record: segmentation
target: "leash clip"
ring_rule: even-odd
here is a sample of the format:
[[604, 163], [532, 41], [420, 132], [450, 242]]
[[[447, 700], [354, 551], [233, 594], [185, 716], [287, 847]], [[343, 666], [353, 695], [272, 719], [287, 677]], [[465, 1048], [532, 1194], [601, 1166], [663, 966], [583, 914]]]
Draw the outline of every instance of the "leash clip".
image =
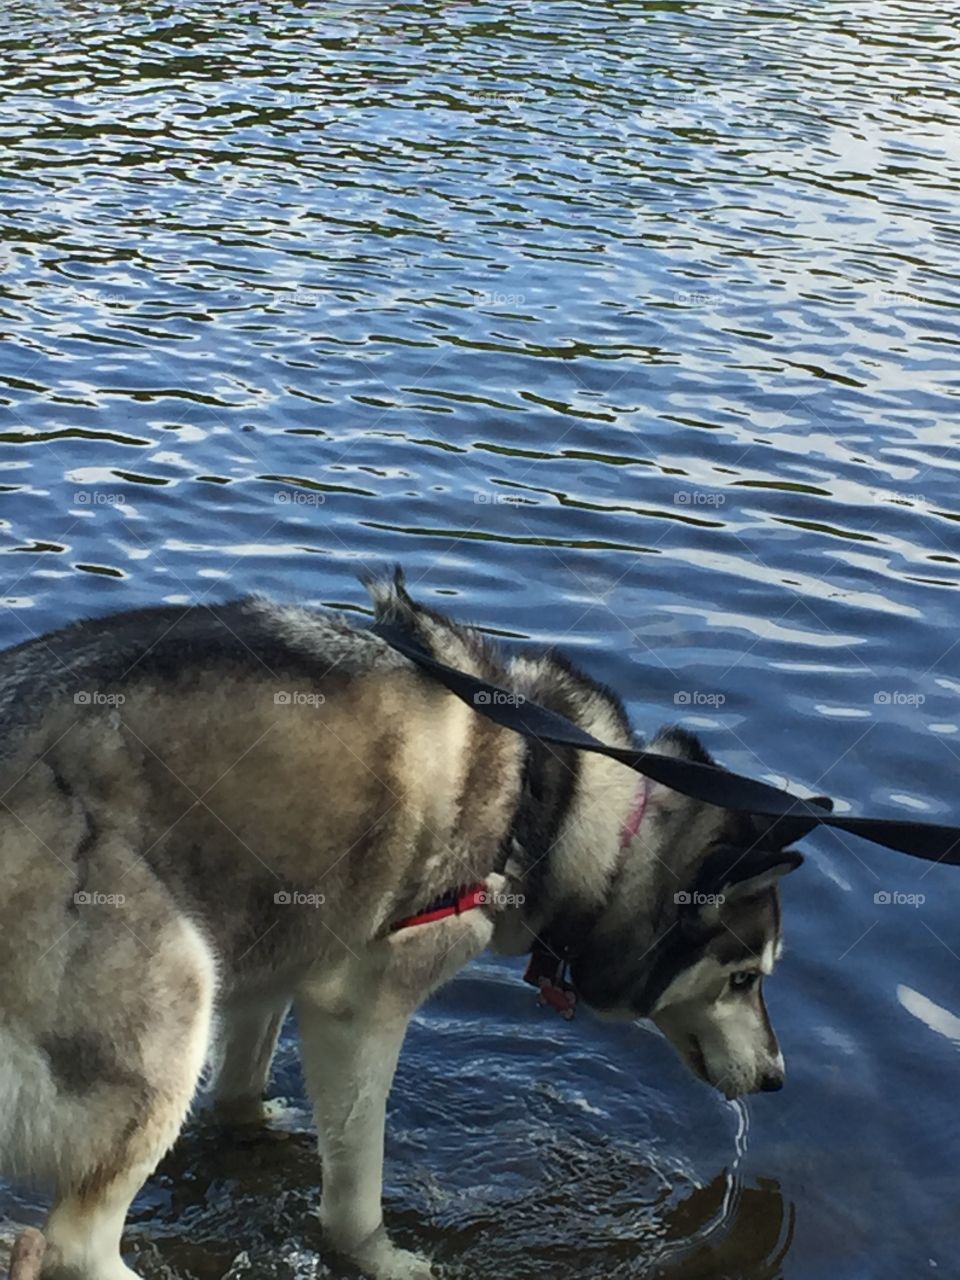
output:
[[541, 945], [535, 945], [531, 953], [527, 969], [524, 975], [524, 981], [539, 990], [537, 1002], [538, 1007], [550, 1007], [568, 1022], [575, 1017], [577, 998], [575, 990], [568, 980], [569, 966], [566, 958], [560, 958]]

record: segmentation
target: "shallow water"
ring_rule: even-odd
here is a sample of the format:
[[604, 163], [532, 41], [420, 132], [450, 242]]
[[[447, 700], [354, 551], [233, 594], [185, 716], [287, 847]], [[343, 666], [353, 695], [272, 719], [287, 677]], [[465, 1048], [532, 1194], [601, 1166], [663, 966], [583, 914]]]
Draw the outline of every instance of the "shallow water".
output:
[[[942, 5], [629, 2], [335, 4], [7, 0], [0, 17], [0, 332], [0, 530], [4, 552], [0, 641], [10, 644], [90, 612], [259, 591], [364, 612], [358, 569], [401, 558], [420, 595], [507, 636], [558, 643], [625, 694], [640, 728], [678, 719], [734, 769], [827, 792], [862, 812], [958, 821], [958, 428], [960, 117], [952, 9]], [[511, 965], [486, 959], [467, 971], [416, 1019], [393, 1093], [387, 1213], [403, 1243], [425, 1245], [459, 1277], [897, 1278], [955, 1274], [960, 1002], [959, 876], [829, 833], [807, 841], [807, 865], [784, 886], [788, 950], [767, 995], [788, 1061], [788, 1088], [737, 1110], [688, 1077], [663, 1042], [640, 1029], [546, 1019]], [[290, 1101], [272, 1140], [224, 1139], [199, 1118], [138, 1203], [128, 1240], [146, 1277], [330, 1276], [310, 1213], [318, 1176], [292, 1043], [284, 1041], [275, 1088]], [[0, 1203], [8, 1224], [41, 1221], [41, 1202], [8, 1190]], [[892, 893], [925, 895], [920, 907], [874, 899]]]

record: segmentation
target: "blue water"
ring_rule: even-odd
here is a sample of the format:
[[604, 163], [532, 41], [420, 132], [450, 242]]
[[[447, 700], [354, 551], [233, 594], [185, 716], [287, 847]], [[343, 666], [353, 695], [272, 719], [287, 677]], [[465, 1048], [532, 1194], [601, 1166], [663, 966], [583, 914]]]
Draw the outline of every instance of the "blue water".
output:
[[[8, 0], [0, 14], [0, 548], [0, 642], [15, 643], [79, 616], [150, 603], [213, 601], [252, 591], [364, 613], [358, 570], [401, 559], [419, 596], [507, 636], [558, 644], [624, 694], [641, 729], [674, 720], [696, 729], [724, 764], [769, 780], [827, 792], [860, 812], [958, 822], [959, 505], [960, 143], [954, 16], [946, 5], [654, 0], [373, 3]], [[956, 1275], [960, 1054], [960, 877], [830, 833], [807, 841], [807, 865], [784, 886], [788, 950], [767, 994], [790, 1071], [784, 1093], [750, 1100], [749, 1120], [690, 1078], [654, 1034], [584, 1018], [570, 1026], [536, 1011], [513, 966], [482, 960], [417, 1018], [397, 1079], [389, 1141], [388, 1216], [403, 1243], [429, 1247], [454, 1276], [897, 1280]], [[276, 1087], [291, 1102], [275, 1142], [227, 1143], [198, 1120], [138, 1204], [128, 1240], [147, 1279], [329, 1276], [314, 1222], [317, 1169], [292, 1043], [284, 1042]], [[8, 1225], [42, 1219], [42, 1203], [9, 1190], [0, 1203]], [[922, 905], [875, 901], [876, 893], [924, 895]]]

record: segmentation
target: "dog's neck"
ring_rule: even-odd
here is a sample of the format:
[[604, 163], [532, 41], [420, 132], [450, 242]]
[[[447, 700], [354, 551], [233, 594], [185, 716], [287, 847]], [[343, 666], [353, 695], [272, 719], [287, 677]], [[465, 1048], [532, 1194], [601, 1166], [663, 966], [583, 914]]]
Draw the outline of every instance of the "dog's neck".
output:
[[[697, 851], [701, 846], [686, 799], [658, 783], [639, 788], [637, 773], [604, 757], [575, 751], [573, 760], [550, 747], [548, 755], [533, 760], [529, 767], [554, 773], [554, 792], [568, 767], [576, 770], [572, 793], [560, 822], [549, 813], [550, 788], [524, 786], [509, 855], [504, 857], [511, 890], [521, 902], [498, 917], [493, 942], [494, 949], [506, 954], [524, 954], [539, 940], [563, 958], [623, 945], [621, 940], [629, 937], [631, 950], [644, 959], [643, 970], [656, 968], [660, 954], [659, 939], [678, 917], [677, 893], [692, 885]], [[667, 732], [650, 742], [651, 749], [667, 755], [683, 755], [683, 745]], [[682, 838], [690, 830], [695, 838]]]
[[504, 853], [503, 868], [519, 905], [498, 917], [493, 946], [503, 954], [525, 954], [539, 940], [552, 948], [570, 952], [616, 892], [616, 884], [631, 847], [648, 819], [649, 785], [628, 768], [605, 757], [530, 742], [520, 801]]

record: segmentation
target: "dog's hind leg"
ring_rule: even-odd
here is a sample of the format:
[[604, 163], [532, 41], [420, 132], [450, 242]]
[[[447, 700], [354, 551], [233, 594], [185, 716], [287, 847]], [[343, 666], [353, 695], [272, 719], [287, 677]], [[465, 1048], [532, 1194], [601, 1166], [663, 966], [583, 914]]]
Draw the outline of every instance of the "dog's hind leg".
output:
[[81, 1280], [128, 1280], [133, 1275], [120, 1258], [121, 1237], [129, 1204], [178, 1135], [196, 1091], [209, 1049], [215, 971], [207, 946], [193, 926], [182, 920], [161, 930], [150, 953], [127, 957], [127, 979], [140, 984], [138, 996], [122, 1012], [106, 993], [103, 1012], [92, 1009], [87, 1029], [72, 1029], [48, 1038], [44, 1047], [56, 1093], [50, 1121], [51, 1143], [56, 1143], [56, 1199], [45, 1229], [47, 1244], [43, 1275]]
[[264, 1118], [263, 1095], [269, 1080], [270, 1068], [277, 1042], [290, 1002], [284, 999], [269, 1003], [244, 1004], [226, 1008], [221, 1017], [214, 1096], [217, 1113], [225, 1122], [239, 1124], [254, 1123]]

